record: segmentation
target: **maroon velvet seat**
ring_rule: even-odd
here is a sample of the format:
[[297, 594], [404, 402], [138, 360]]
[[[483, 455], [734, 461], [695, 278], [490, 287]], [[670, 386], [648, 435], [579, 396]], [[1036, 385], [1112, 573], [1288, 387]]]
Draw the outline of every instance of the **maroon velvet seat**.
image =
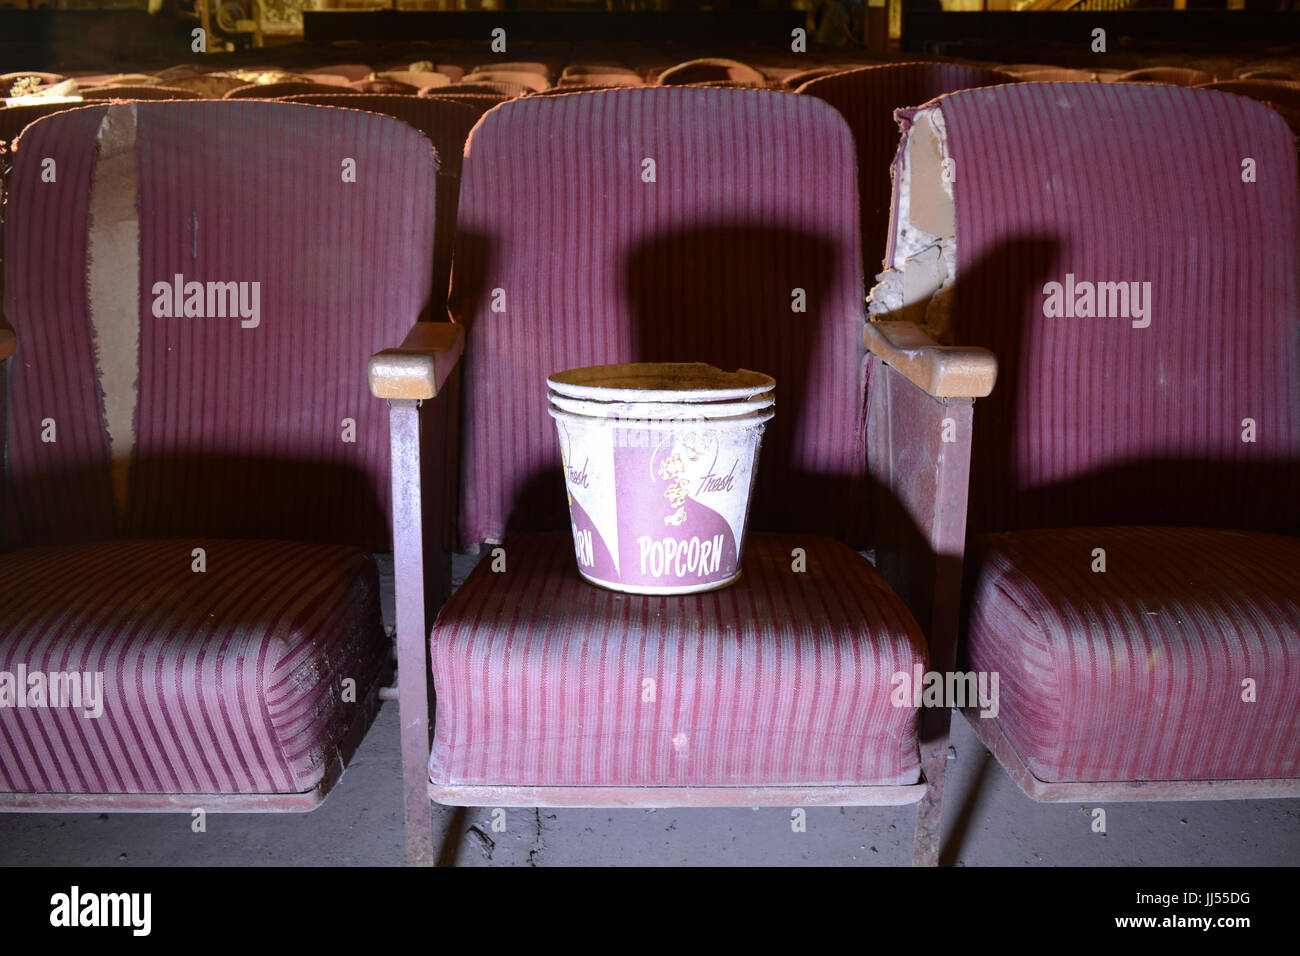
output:
[[[0, 669], [102, 671], [104, 713], [89, 719], [62, 709], [0, 709], [0, 807], [46, 809], [170, 809], [180, 794], [201, 794], [210, 809], [308, 809], [322, 798], [372, 714], [391, 650], [379, 616], [372, 552], [390, 547], [388, 449], [382, 411], [367, 393], [362, 357], [412, 323], [430, 297], [436, 158], [428, 140], [404, 123], [370, 113], [282, 103], [198, 101], [115, 104], [66, 110], [31, 124], [17, 142], [7, 210], [4, 316], [17, 338], [0, 337], [5, 389], [4, 553], [0, 557]], [[41, 180], [47, 159], [59, 170], [57, 185]]]
[[[520, 535], [507, 542], [507, 573], [494, 573], [484, 560], [440, 612], [431, 645], [433, 676], [439, 702], [429, 771], [434, 798], [444, 803], [476, 802], [476, 788], [503, 784], [547, 790], [520, 799], [581, 805], [594, 799], [588, 788], [751, 788], [773, 790], [776, 804], [793, 799], [792, 787], [891, 788], [879, 802], [915, 802], [920, 772], [916, 712], [890, 704], [891, 677], [926, 661], [925, 644], [909, 612], [872, 565], [838, 542], [811, 536], [753, 535], [747, 545], [744, 574], [736, 586], [719, 592], [678, 597], [625, 595], [593, 588], [577, 574], [571, 534]], [[790, 574], [791, 551], [800, 546], [808, 555], [808, 573]], [[628, 797], [653, 806], [659, 794], [631, 792]]]
[[[1288, 536], [1187, 528], [1133, 526], [1009, 532], [984, 536], [974, 551], [968, 666], [1001, 675], [1001, 705], [995, 727], [1031, 776], [1020, 783], [1102, 782], [1300, 778], [1300, 666], [1295, 635], [1300, 634], [1300, 539]], [[1243, 681], [1250, 678], [1260, 687], [1258, 703], [1243, 702]], [[1091, 570], [1093, 549], [1105, 549], [1105, 578]]]
[[[11, 153], [15, 140], [25, 127], [39, 118], [72, 108], [76, 108], [81, 104], [75, 102], [57, 102], [0, 107], [0, 204], [4, 204], [8, 174], [12, 164]], [[3, 235], [0, 233], [0, 304], [3, 300], [4, 278], [2, 265], [3, 261]], [[5, 337], [6, 332], [0, 323], [0, 338]]]
[[[478, 122], [466, 147], [450, 310], [455, 323], [414, 330], [403, 346], [372, 359], [371, 389], [392, 406], [397, 527], [398, 630], [410, 855], [427, 860], [428, 799], [471, 805], [782, 805], [922, 802], [916, 858], [934, 861], [947, 725], [930, 727], [913, 708], [891, 702], [894, 675], [932, 660], [949, 667], [957, 594], [951, 545], [960, 547], [971, 396], [991, 388], [992, 356], [972, 354], [984, 384], [941, 387], [882, 362], [880, 333], [865, 329], [853, 135], [835, 109], [813, 98], [768, 91], [656, 87], [522, 98], [493, 109]], [[715, 594], [643, 599], [596, 589], [578, 578], [554, 426], [547, 413], [546, 375], [585, 364], [699, 360], [764, 370], [776, 377], [778, 412], [767, 425], [742, 581]], [[440, 589], [417, 574], [425, 561], [437, 579], [446, 563], [417, 537], [436, 542], [458, 475], [461, 540], [502, 542], [444, 607], [429, 636], [421, 598]], [[844, 544], [865, 538], [869, 467], [875, 511], [892, 516], [872, 539], [886, 556], [879, 570]], [[430, 654], [437, 709], [432, 755], [424, 725], [426, 653]], [[463, 407], [458, 468], [449, 427], [458, 397]], [[956, 441], [937, 452], [943, 419], [957, 426]], [[421, 467], [419, 446], [438, 458]]]
[[[57, 102], [30, 104], [5, 107], [0, 107], [0, 150], [4, 150], [6, 155], [19, 135], [26, 126], [43, 116], [73, 108], [78, 108], [81, 104], [75, 102]], [[4, 175], [10, 166], [6, 160], [0, 167], [0, 175]]]
[[466, 140], [481, 111], [471, 104], [448, 97], [403, 95], [326, 93], [322, 94], [301, 94], [287, 97], [285, 101], [358, 109], [395, 117], [409, 124], [429, 138], [439, 158], [433, 273], [433, 295], [430, 300], [428, 314], [432, 320], [446, 320], [446, 299], [450, 280], [451, 254], [455, 237], [461, 161]]
[[853, 132], [858, 154], [858, 185], [863, 243], [863, 269], [869, 279], [879, 271], [890, 212], [890, 181], [888, 170], [898, 144], [898, 129], [893, 110], [926, 102], [942, 93], [1015, 81], [1012, 77], [997, 71], [946, 63], [916, 62], [871, 66], [835, 73], [808, 81], [797, 89], [797, 93], [819, 97], [834, 106], [845, 118]]
[[[1002, 673], [1003, 706], [995, 719], [969, 715], [972, 725], [1026, 791], [1039, 799], [1179, 799], [1300, 793], [1297, 663], [1300, 659], [1300, 421], [1297, 261], [1300, 209], [1293, 135], [1280, 117], [1260, 104], [1218, 92], [1156, 85], [1035, 84], [966, 91], [935, 100], [947, 132], [942, 154], [955, 158], [956, 277], [951, 322], [956, 340], [993, 348], [1002, 359], [1000, 389], [983, 408], [973, 454], [968, 526], [975, 533], [964, 653], [971, 666]], [[908, 137], [924, 135], [923, 112], [906, 111]]]
[[[286, 542], [176, 539], [108, 542], [26, 549], [0, 556], [0, 575], [7, 584], [0, 599], [0, 672], [103, 674], [99, 692], [83, 676], [80, 707], [6, 708], [0, 727], [0, 809], [190, 808], [194, 795], [230, 795], [225, 808], [277, 809], [272, 797], [289, 795], [286, 808], [310, 809], [334, 782], [368, 722], [362, 711], [390, 652], [379, 622], [379, 585], [373, 561], [360, 549]], [[201, 575], [192, 571], [192, 548], [204, 548], [209, 570]], [[344, 693], [347, 679], [359, 689], [350, 703]]]

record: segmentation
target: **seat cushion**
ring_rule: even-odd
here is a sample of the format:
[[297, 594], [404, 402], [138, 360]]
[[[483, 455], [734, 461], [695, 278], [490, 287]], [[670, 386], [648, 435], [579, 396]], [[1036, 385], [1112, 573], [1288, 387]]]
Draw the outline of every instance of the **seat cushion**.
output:
[[[1000, 673], [999, 728], [1032, 774], [1047, 782], [1258, 779], [1300, 776], [1300, 539], [1270, 534], [1164, 527], [1122, 527], [1000, 533], [979, 539], [973, 558], [968, 630], [963, 651], [967, 668]], [[1104, 550], [1105, 572], [1093, 571], [1098, 549]], [[1254, 702], [1245, 701], [1247, 678], [1254, 682]]]
[[[754, 535], [748, 542], [741, 579], [730, 588], [702, 594], [666, 597], [615, 593], [586, 584], [578, 574], [570, 535], [537, 533], [507, 540], [504, 572], [486, 557], [442, 610], [431, 634], [431, 657], [437, 704], [430, 777], [437, 785], [588, 786], [905, 785], [919, 780], [916, 711], [890, 703], [891, 677], [925, 660], [924, 640], [906, 608], [868, 561], [836, 541], [808, 536]], [[795, 548], [806, 553], [806, 571], [797, 571]]]
[[[0, 557], [0, 791], [28, 793], [157, 794], [304, 793], [319, 783], [387, 660], [389, 648], [381, 623], [377, 572], [372, 557], [354, 548], [266, 541], [156, 540], [118, 541], [23, 550]], [[81, 706], [55, 705], [52, 673], [82, 673]], [[25, 703], [37, 703], [32, 682], [47, 685], [46, 706], [16, 706], [15, 689], [26, 689]], [[102, 711], [83, 695], [96, 684], [102, 673]], [[206, 571], [195, 571], [195, 548], [203, 548]], [[345, 679], [355, 680], [355, 694], [346, 693]]]

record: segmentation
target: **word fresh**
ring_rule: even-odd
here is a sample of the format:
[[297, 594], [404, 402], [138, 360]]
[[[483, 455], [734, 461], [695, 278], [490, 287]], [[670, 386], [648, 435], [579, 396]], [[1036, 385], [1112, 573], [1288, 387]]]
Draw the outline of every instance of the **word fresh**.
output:
[[729, 472], [725, 475], [715, 474], [711, 472], [702, 478], [696, 495], [717, 492], [729, 492], [733, 490], [734, 475], [737, 463], [733, 463]]

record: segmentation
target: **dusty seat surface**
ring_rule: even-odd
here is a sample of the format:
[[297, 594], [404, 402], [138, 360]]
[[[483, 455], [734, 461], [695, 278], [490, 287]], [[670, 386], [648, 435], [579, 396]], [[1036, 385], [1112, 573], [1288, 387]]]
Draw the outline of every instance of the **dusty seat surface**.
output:
[[[1000, 673], [999, 727], [1032, 774], [1043, 781], [1194, 780], [1282, 778], [1300, 775], [1300, 539], [1272, 534], [1169, 527], [1129, 527], [1009, 532], [980, 538], [965, 651], [968, 667]], [[1093, 571], [1098, 547], [1105, 552], [1105, 572]], [[1254, 681], [1255, 702], [1244, 701], [1246, 679]]]
[[[280, 542], [189, 539], [111, 542], [27, 549], [0, 556], [0, 560], [0, 791], [31, 793], [304, 793], [320, 782], [386, 662], [387, 647], [380, 618], [378, 580], [372, 557], [357, 548]], [[55, 706], [52, 673], [80, 672], [82, 706]], [[38, 673], [46, 706], [16, 706], [18, 689], [33, 703]], [[205, 572], [195, 572], [193, 548], [204, 548]], [[102, 673], [102, 694], [94, 695], [95, 673]], [[355, 695], [344, 692], [346, 679], [355, 680]]]
[[[925, 661], [924, 641], [907, 610], [868, 561], [842, 544], [813, 536], [755, 535], [747, 542], [743, 576], [736, 585], [716, 592], [671, 598], [622, 594], [595, 588], [578, 577], [570, 535], [546, 532], [507, 539], [504, 571], [494, 571], [487, 556], [440, 613], [430, 639], [437, 704], [436, 735], [430, 762], [430, 779], [438, 785], [585, 786], [904, 785], [919, 780], [916, 710], [891, 704], [892, 676]], [[795, 571], [793, 549], [806, 552], [806, 571]]]

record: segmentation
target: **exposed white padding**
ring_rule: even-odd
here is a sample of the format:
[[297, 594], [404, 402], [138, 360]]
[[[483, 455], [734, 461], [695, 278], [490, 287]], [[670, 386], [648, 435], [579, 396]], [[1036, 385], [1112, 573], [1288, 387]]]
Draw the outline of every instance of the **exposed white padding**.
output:
[[135, 443], [135, 417], [138, 394], [139, 310], [139, 234], [136, 153], [136, 106], [130, 103], [112, 104], [106, 108], [98, 134], [99, 152], [92, 180], [87, 290], [105, 425], [109, 441], [113, 493], [120, 514], [126, 510], [130, 465]]
[[949, 343], [956, 262], [955, 218], [952, 183], [955, 178], [941, 109], [937, 106], [919, 110], [914, 117], [896, 177], [893, 256], [869, 294], [868, 314], [913, 321], [940, 342]]

